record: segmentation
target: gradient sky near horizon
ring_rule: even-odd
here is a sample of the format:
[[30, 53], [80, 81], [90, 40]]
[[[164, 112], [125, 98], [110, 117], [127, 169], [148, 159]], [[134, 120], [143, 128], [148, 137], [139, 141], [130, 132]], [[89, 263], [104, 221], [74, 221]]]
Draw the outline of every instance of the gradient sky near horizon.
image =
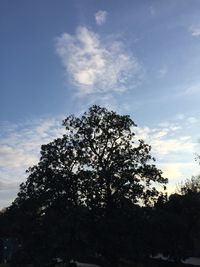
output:
[[157, 159], [156, 164], [169, 179], [168, 191], [173, 192], [179, 182], [199, 173], [200, 167], [195, 160], [196, 154], [200, 153], [200, 33], [200, 0], [170, 0], [166, 1], [152, 0], [46, 0], [0, 0], [0, 208], [7, 206], [15, 199], [20, 184], [26, 177], [25, 170], [39, 161], [40, 146], [63, 134], [64, 130], [61, 125], [62, 119], [71, 114], [80, 114], [93, 104], [98, 104], [114, 110], [122, 114], [129, 114], [138, 126], [136, 130], [137, 136], [152, 145], [152, 153]]

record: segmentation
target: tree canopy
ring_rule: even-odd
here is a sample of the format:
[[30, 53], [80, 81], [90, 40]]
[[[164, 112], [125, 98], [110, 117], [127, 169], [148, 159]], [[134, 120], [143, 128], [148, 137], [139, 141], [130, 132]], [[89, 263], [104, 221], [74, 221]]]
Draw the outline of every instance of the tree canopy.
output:
[[143, 233], [148, 229], [144, 221], [148, 213], [141, 211], [138, 206], [150, 206], [164, 193], [158, 190], [158, 184], [165, 188], [167, 179], [162, 176], [162, 172], [155, 165], [155, 160], [150, 153], [152, 148], [142, 140], [137, 140], [134, 131], [136, 124], [128, 115], [120, 115], [113, 111], [94, 105], [80, 117], [68, 116], [63, 122], [66, 132], [63, 136], [41, 147], [41, 156], [38, 164], [28, 169], [28, 179], [21, 184], [19, 193], [10, 210], [16, 218], [15, 231], [21, 238], [26, 249], [25, 255], [31, 252], [36, 253], [38, 257], [30, 256], [42, 262], [43, 255], [66, 256], [71, 259], [77, 257], [77, 253], [91, 255], [97, 253], [103, 255], [116, 267], [117, 258], [134, 250], [139, 253], [139, 248], [143, 247], [139, 254], [148, 253], [149, 249], [145, 249], [143, 239], [147, 237]]
[[127, 199], [133, 203], [139, 203], [150, 204], [159, 196], [159, 192], [156, 187], [156, 183], [165, 185], [168, 180], [162, 177], [162, 172], [155, 167], [154, 159], [150, 154], [151, 147], [142, 140], [136, 140], [134, 130], [135, 124], [129, 116], [120, 115], [114, 112], [98, 106], [93, 106], [79, 118], [71, 115], [62, 122], [66, 129], [66, 134], [46, 145], [42, 145], [41, 150], [41, 157], [39, 163], [28, 170], [29, 176], [26, 182], [21, 185], [20, 191], [16, 203], [27, 199], [34, 199], [38, 201], [43, 209], [55, 204], [55, 202], [64, 201], [62, 205], [84, 205], [91, 209], [94, 208], [103, 208], [107, 209], [122, 205], [123, 201]]

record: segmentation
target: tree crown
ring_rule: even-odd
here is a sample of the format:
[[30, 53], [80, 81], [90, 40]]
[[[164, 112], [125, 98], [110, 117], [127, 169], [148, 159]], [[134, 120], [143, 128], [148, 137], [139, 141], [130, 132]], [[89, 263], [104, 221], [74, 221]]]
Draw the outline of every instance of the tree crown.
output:
[[68, 117], [63, 121], [66, 131], [62, 138], [58, 138], [46, 145], [42, 145], [41, 150], [41, 157], [39, 163], [28, 170], [29, 176], [26, 182], [21, 185], [16, 203], [25, 200], [35, 199], [43, 207], [49, 207], [57, 203], [61, 203], [66, 206], [84, 205], [91, 209], [96, 208], [103, 208], [107, 210], [111, 208], [120, 206], [127, 200], [133, 203], [151, 204], [160, 194], [156, 187], [156, 183], [163, 185], [167, 183], [167, 179], [162, 177], [162, 172], [155, 167], [154, 159], [150, 154], [151, 147], [142, 140], [136, 140], [134, 130], [136, 125], [130, 117], [126, 115], [120, 115], [113, 111], [109, 111], [105, 108], [94, 105], [79, 118], [72, 115]]

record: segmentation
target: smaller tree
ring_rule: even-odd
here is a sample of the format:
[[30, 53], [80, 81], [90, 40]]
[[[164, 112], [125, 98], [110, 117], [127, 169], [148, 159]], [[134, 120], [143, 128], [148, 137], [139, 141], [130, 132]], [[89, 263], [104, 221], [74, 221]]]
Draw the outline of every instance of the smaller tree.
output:
[[200, 175], [196, 175], [198, 176], [193, 176], [189, 179], [187, 179], [178, 186], [178, 192], [182, 194], [183, 195], [190, 193], [199, 193], [200, 191]]

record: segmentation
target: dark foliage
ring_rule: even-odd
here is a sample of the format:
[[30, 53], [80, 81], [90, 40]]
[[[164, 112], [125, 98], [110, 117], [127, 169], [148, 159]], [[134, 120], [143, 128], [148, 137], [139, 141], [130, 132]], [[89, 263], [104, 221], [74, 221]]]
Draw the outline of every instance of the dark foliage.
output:
[[[150, 154], [151, 147], [142, 140], [136, 140], [133, 130], [136, 126], [129, 116], [122, 116], [99, 106], [93, 106], [80, 118], [69, 116], [62, 122], [66, 129], [66, 134], [61, 138], [54, 140], [50, 143], [41, 147], [41, 157], [39, 163], [28, 170], [29, 175], [26, 182], [22, 184], [17, 198], [9, 209], [8, 214], [14, 219], [11, 232], [16, 235], [22, 240], [23, 246], [19, 259], [24, 253], [30, 262], [34, 262], [35, 266], [42, 266], [47, 260], [57, 257], [63, 258], [67, 261], [72, 258], [81, 259], [84, 255], [102, 257], [112, 265], [116, 265], [120, 257], [130, 257], [134, 258], [145, 257], [151, 253], [151, 241], [147, 240], [150, 208], [162, 194], [158, 190], [156, 185], [159, 184], [163, 186], [167, 183], [167, 179], [163, 178], [161, 171], [157, 169], [154, 163], [154, 159]], [[140, 208], [141, 204], [147, 208]]]

